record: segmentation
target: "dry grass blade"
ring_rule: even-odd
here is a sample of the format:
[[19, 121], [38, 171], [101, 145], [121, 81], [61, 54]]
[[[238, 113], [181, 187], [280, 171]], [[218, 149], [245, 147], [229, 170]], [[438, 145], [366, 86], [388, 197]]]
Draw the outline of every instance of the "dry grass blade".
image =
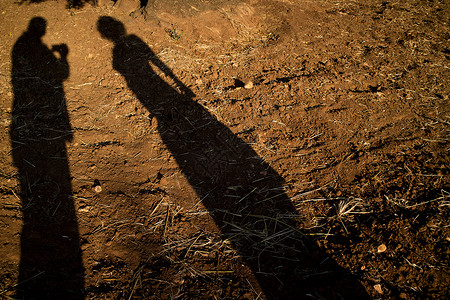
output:
[[166, 217], [164, 223], [163, 238], [167, 237], [166, 236], [167, 229], [169, 224], [170, 210], [170, 204], [167, 208], [166, 213]]
[[405, 209], [409, 209], [416, 208], [416, 207], [428, 204], [435, 202], [440, 202], [440, 206], [445, 206], [449, 205], [447, 199], [449, 199], [450, 197], [450, 193], [444, 190], [441, 190], [441, 192], [442, 196], [439, 197], [434, 199], [414, 204], [410, 204], [410, 201], [403, 199], [396, 199], [398, 198], [391, 199], [387, 196], [385, 196], [385, 199], [389, 202], [395, 205]]
[[354, 214], [366, 214], [370, 212], [366, 212], [362, 202], [362, 199], [356, 198], [346, 200], [342, 200], [338, 203], [337, 208], [337, 217], [339, 218], [343, 218], [349, 215]]
[[349, 233], [346, 226], [345, 225], [344, 221], [348, 220], [352, 221], [353, 219], [353, 215], [360, 214], [367, 214], [371, 212], [366, 211], [362, 199], [358, 198], [350, 198], [348, 199], [339, 201], [339, 202], [336, 206], [336, 215], [331, 219], [337, 219], [342, 225], [347, 234]]
[[128, 300], [131, 300], [133, 296], [135, 291], [138, 284], [138, 283], [141, 284], [141, 274], [144, 268], [144, 265], [140, 266], [137, 271], [134, 275], [132, 279], [132, 282], [134, 282], [132, 289], [128, 298]]

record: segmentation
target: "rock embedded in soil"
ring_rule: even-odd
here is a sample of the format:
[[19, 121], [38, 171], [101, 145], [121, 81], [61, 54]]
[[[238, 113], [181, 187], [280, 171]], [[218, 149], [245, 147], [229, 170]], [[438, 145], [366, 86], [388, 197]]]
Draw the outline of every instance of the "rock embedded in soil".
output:
[[387, 249], [386, 245], [384, 244], [382, 244], [378, 246], [377, 251], [378, 253], [382, 253], [386, 251]]
[[382, 288], [380, 284], [376, 284], [375, 286], [374, 284], [374, 288], [379, 294], [383, 294], [383, 292]]
[[252, 89], [253, 87], [254, 86], [252, 81], [249, 81], [249, 82], [245, 84], [244, 88], [247, 89]]

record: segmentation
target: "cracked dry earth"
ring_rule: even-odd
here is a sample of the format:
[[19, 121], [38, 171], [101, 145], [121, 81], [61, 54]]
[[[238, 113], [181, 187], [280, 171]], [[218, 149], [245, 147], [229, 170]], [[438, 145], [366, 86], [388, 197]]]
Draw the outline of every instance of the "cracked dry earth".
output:
[[449, 149], [450, 116], [449, 93], [449, 1], [405, 1], [271, 0], [222, 1], [188, 0], [149, 1], [144, 11], [135, 0], [92, 1], [75, 8], [64, 1], [0, 1], [0, 127], [0, 296], [6, 299], [347, 299], [449, 299]]

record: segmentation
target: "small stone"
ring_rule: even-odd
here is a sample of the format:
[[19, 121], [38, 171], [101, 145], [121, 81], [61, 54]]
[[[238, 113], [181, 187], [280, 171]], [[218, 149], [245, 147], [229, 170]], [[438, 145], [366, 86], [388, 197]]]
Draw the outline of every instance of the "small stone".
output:
[[386, 251], [387, 249], [386, 245], [384, 244], [382, 244], [378, 246], [377, 251], [378, 253], [382, 253]]
[[249, 82], [245, 84], [244, 88], [247, 89], [252, 89], [253, 87], [254, 86], [252, 81], [249, 81]]
[[399, 298], [402, 299], [407, 299], [407, 294], [405, 293], [400, 293]]
[[99, 185], [98, 185], [94, 187], [94, 189], [96, 193], [100, 193], [102, 191], [102, 187]]
[[89, 206], [84, 206], [82, 207], [81, 207], [77, 210], [80, 212], [89, 212], [90, 208]]
[[382, 288], [380, 284], [376, 284], [375, 286], [374, 284], [374, 288], [379, 294], [383, 294], [383, 292]]

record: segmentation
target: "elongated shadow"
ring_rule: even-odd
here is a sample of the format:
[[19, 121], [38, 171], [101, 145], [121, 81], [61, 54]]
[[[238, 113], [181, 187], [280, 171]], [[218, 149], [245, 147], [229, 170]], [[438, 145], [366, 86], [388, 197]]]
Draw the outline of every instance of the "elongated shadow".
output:
[[63, 82], [69, 75], [69, 66], [67, 60], [68, 48], [65, 44], [55, 45], [50, 50], [41, 40], [46, 31], [46, 20], [36, 16], [30, 22], [28, 28], [16, 42], [12, 51], [12, 81], [14, 96], [10, 132], [13, 159], [20, 179], [20, 195], [23, 217], [23, 226], [21, 236], [21, 255], [17, 293], [18, 299], [81, 299], [84, 282], [84, 270], [82, 264], [78, 228], [72, 196], [71, 182], [65, 142], [72, 140], [72, 133], [64, 95]]
[[[199, 104], [192, 100], [193, 94], [152, 51], [138, 36], [126, 34], [124, 24], [110, 17], [101, 17], [98, 21], [98, 29], [102, 36], [114, 43], [112, 51], [113, 67], [124, 76], [129, 87], [157, 121], [161, 138], [171, 152], [182, 171], [210, 213], [225, 239], [229, 239], [252, 271], [255, 283], [264, 293], [266, 297], [272, 299], [305, 298], [307, 294], [324, 296], [328, 298], [338, 297], [344, 289], [340, 286], [344, 281], [352, 295], [363, 295], [365, 290], [346, 272], [334, 263], [297, 230], [298, 213], [283, 189], [285, 182], [252, 148], [235, 135]], [[156, 67], [175, 83], [176, 88], [169, 85], [155, 73]]]

